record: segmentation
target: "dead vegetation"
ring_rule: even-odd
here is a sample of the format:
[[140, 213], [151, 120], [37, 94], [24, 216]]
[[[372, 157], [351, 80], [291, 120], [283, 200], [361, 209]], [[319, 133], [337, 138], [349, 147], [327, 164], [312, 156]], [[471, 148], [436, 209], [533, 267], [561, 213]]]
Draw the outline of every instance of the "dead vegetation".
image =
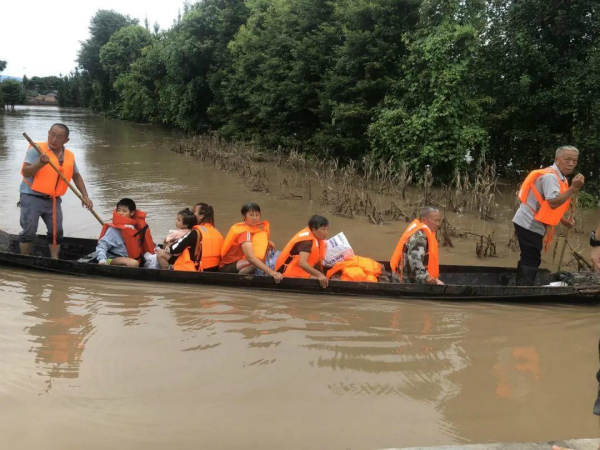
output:
[[[445, 211], [439, 235], [443, 246], [453, 247], [453, 239], [474, 236], [478, 238], [475, 251], [478, 257], [496, 256], [496, 246], [493, 232], [487, 236], [461, 231], [451, 226], [445, 216], [446, 210], [461, 214], [477, 214], [482, 220], [493, 220], [495, 215], [498, 176], [494, 164], [489, 165], [482, 161], [472, 176], [466, 171], [457, 170], [449, 186], [436, 193], [432, 188], [435, 182], [431, 167], [427, 167], [423, 177], [416, 182], [407, 162], [399, 164], [393, 160], [374, 160], [368, 155], [360, 161], [351, 161], [342, 165], [339, 159], [326, 159], [304, 154], [297, 149], [286, 151], [280, 147], [275, 153], [266, 153], [254, 145], [241, 142], [228, 142], [214, 136], [196, 136], [188, 141], [175, 145], [172, 151], [192, 156], [211, 164], [218, 170], [236, 173], [251, 191], [269, 193], [269, 181], [264, 162], [274, 162], [278, 168], [290, 171], [279, 178], [279, 199], [294, 200], [313, 199], [313, 189], [320, 193], [319, 204], [328, 206], [332, 214], [348, 218], [363, 216], [373, 224], [381, 224], [398, 221], [408, 222], [417, 217], [421, 206], [434, 205]], [[411, 186], [415, 188], [410, 199], [408, 190]]]

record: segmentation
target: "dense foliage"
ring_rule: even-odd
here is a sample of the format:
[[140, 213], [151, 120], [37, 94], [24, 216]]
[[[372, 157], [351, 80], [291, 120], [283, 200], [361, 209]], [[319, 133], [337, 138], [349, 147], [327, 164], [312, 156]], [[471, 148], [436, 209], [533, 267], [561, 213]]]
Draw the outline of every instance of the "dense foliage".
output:
[[114, 11], [99, 11], [91, 22], [89, 39], [82, 43], [78, 70], [63, 78], [59, 98], [61, 104], [88, 106], [115, 118], [168, 124], [195, 133], [215, 131], [226, 137], [348, 159], [369, 156], [398, 166], [407, 161], [418, 173], [431, 164], [438, 179], [450, 177], [456, 168], [471, 168], [482, 158], [497, 162], [501, 175], [520, 177], [523, 172], [551, 162], [553, 149], [567, 143], [581, 147], [581, 170], [593, 181], [600, 163], [600, 5], [595, 0], [281, 0], [206, 0], [186, 7], [184, 13], [168, 31], [151, 30]]

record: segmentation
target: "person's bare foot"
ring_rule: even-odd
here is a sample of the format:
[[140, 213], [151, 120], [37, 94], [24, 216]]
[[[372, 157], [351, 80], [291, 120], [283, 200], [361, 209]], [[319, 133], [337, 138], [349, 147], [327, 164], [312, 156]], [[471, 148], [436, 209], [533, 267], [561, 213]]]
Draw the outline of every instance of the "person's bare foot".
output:
[[552, 448], [552, 450], [573, 450], [571, 449], [566, 447], [562, 447], [555, 445], [553, 445]]

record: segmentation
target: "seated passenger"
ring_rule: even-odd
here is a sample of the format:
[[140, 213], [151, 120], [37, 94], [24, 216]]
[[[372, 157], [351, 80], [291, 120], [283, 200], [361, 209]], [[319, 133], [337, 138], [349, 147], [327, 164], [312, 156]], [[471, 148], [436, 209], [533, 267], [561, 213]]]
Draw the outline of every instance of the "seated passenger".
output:
[[271, 269], [264, 262], [268, 249], [275, 247], [269, 239], [270, 235], [270, 226], [268, 221], [261, 221], [261, 211], [259, 205], [251, 202], [243, 205], [241, 212], [244, 221], [233, 225], [225, 238], [221, 252], [220, 272], [250, 274], [259, 269], [271, 276], [278, 284], [283, 278], [282, 274]]
[[202, 236], [202, 256], [201, 261], [203, 271], [218, 271], [221, 260], [221, 251], [223, 244], [223, 238], [220, 232], [215, 228], [214, 213], [213, 207], [205, 203], [199, 203], [193, 207], [193, 212], [197, 220], [197, 224], [194, 228], [201, 232]]
[[178, 213], [176, 220], [175, 225], [178, 230], [184, 230], [185, 234], [173, 242], [165, 249], [158, 250], [157, 255], [157, 260], [161, 269], [169, 269], [183, 271], [191, 271], [195, 272], [202, 271], [201, 261], [202, 249], [202, 234], [197, 230], [193, 229], [197, 222], [196, 217], [190, 209], [184, 209]]
[[313, 215], [308, 222], [308, 227], [300, 231], [290, 240], [277, 259], [275, 269], [287, 277], [318, 279], [320, 284], [325, 289], [328, 285], [328, 279], [323, 272], [323, 260], [325, 253], [325, 241], [329, 232], [329, 222], [325, 217], [318, 215]]
[[154, 243], [148, 226], [145, 220], [146, 213], [137, 209], [134, 201], [128, 198], [123, 198], [117, 204], [116, 209], [113, 213], [113, 223], [105, 223], [103, 227], [97, 244], [96, 251], [98, 263], [102, 265], [108, 264], [117, 266], [138, 267], [143, 264], [143, 255], [148, 252], [154, 254]]
[[439, 273], [439, 256], [437, 239], [435, 234], [440, 224], [440, 213], [438, 209], [429, 206], [421, 209], [419, 217], [412, 222], [403, 233], [396, 247], [390, 262], [392, 271], [399, 274], [402, 282], [443, 285], [444, 283], [438, 279]]

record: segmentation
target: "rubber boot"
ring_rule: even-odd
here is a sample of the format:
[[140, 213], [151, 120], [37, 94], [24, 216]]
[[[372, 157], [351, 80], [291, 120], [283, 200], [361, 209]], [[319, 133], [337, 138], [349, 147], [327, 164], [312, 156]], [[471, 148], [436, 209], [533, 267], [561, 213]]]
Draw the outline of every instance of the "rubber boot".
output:
[[519, 263], [517, 270], [517, 278], [516, 282], [517, 286], [534, 286], [536, 275], [539, 268], [531, 266], [526, 266]]

